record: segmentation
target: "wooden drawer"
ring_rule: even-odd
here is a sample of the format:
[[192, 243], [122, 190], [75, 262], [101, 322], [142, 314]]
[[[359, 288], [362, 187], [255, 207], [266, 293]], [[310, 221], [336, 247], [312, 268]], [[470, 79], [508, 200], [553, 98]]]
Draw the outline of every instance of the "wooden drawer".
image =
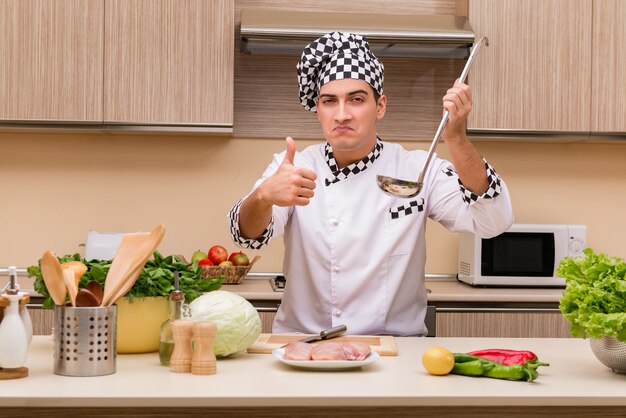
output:
[[437, 312], [436, 319], [436, 337], [485, 337], [508, 338], [555, 338], [572, 337], [569, 331], [569, 324], [559, 311], [525, 310], [517, 311], [493, 311], [489, 312], [483, 311]]

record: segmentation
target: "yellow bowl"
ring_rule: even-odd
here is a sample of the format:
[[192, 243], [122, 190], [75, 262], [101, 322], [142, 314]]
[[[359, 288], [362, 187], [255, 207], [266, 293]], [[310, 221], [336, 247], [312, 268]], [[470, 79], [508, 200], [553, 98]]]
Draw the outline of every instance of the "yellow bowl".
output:
[[161, 324], [168, 319], [169, 313], [169, 299], [166, 295], [159, 297], [133, 298], [132, 301], [127, 298], [120, 299], [117, 303], [117, 353], [123, 354], [144, 353], [155, 352], [159, 350], [160, 330]]

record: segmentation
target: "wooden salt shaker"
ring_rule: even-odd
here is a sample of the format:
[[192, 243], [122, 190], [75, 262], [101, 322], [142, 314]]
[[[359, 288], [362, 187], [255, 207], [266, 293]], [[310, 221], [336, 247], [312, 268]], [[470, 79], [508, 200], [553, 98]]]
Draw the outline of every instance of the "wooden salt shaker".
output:
[[193, 331], [194, 323], [188, 320], [176, 320], [171, 323], [174, 348], [170, 360], [170, 372], [187, 373], [191, 371], [192, 349], [191, 343]]
[[216, 374], [216, 357], [213, 350], [213, 344], [217, 330], [217, 327], [215, 323], [208, 321], [201, 322], [196, 322], [193, 327], [194, 341], [194, 350], [191, 365], [191, 370], [192, 374], [203, 375], [207, 375]]

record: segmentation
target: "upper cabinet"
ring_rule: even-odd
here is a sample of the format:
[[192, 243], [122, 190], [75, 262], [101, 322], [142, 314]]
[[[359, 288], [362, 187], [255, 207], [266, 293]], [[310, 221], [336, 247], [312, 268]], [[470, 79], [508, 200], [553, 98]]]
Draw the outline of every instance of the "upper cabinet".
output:
[[0, 4], [0, 51], [2, 58], [0, 65], [0, 121], [7, 123], [22, 123], [35, 122], [182, 127], [224, 131], [232, 131], [233, 120], [234, 16], [234, 2], [229, 0], [4, 0]]
[[622, 0], [595, 0], [593, 6], [593, 29], [592, 80], [591, 113], [591, 131], [596, 132], [626, 132], [626, 51], [624, 47], [626, 43], [626, 2]]
[[104, 1], [64, 0], [4, 0], [0, 5], [0, 120], [19, 122], [37, 121], [62, 122], [102, 122], [103, 74], [103, 39]]
[[160, 0], [156, 1], [118, 0], [106, 0], [105, 26], [104, 123], [148, 124], [165, 125], [192, 125], [233, 126], [234, 2], [230, 0]]
[[[482, 48], [469, 75], [469, 83], [472, 87], [474, 105], [468, 124], [468, 129], [493, 130], [560, 132], [589, 132], [591, 128], [590, 120], [592, 89], [592, 0], [469, 0], [469, 21], [478, 36], [488, 36], [490, 48]], [[622, 43], [624, 39], [623, 18], [611, 17], [614, 22], [622, 25]], [[614, 49], [606, 44], [605, 49], [615, 50], [620, 43], [614, 43]], [[621, 65], [624, 66], [624, 52], [621, 51]], [[622, 85], [625, 76], [622, 71]]]

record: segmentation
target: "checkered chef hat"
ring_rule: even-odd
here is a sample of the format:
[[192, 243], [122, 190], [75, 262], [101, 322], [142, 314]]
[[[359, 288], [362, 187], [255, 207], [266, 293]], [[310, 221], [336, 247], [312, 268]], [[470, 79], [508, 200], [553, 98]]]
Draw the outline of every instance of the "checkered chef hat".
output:
[[375, 91], [382, 95], [383, 91], [384, 67], [381, 61], [370, 51], [368, 42], [365, 36], [347, 33], [334, 32], [325, 35], [309, 44], [304, 50], [300, 61], [297, 65], [297, 75], [299, 83], [299, 95], [302, 105], [308, 110], [316, 112], [316, 102], [321, 86], [333, 80], [346, 79], [360, 79], [370, 84]]

